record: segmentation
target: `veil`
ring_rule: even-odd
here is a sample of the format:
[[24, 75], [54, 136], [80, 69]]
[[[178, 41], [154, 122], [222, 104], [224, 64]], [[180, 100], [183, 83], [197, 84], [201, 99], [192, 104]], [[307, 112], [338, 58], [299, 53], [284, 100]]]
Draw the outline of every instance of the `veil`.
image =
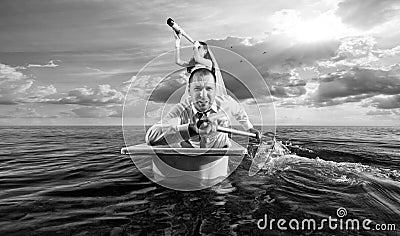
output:
[[[208, 46], [208, 51], [210, 55], [213, 67], [214, 67], [214, 73], [216, 77], [216, 96], [220, 96], [227, 95], [227, 93], [225, 85], [216, 59], [214, 55], [211, 50], [211, 48], [212, 47]], [[181, 102], [183, 102], [189, 98], [190, 96], [188, 91], [188, 87], [189, 85], [187, 80], [187, 84], [186, 86], [184, 95], [181, 98]], [[211, 69], [207, 67], [202, 65], [196, 65], [193, 69], [193, 70], [199, 68], [204, 68]]]

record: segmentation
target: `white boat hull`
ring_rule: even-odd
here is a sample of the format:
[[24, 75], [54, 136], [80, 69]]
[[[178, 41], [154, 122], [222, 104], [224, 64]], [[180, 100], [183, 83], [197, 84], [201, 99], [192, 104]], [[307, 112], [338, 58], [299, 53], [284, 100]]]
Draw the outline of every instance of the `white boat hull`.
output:
[[213, 179], [221, 177], [226, 177], [229, 173], [229, 159], [233, 158], [241, 160], [248, 150], [232, 140], [232, 144], [230, 148], [213, 148], [209, 149], [197, 148], [187, 148], [163, 146], [150, 146], [143, 144], [128, 147], [121, 150], [121, 154], [130, 154], [133, 160], [137, 155], [152, 155], [152, 168], [155, 180], [162, 178], [169, 177], [189, 176], [200, 179]]

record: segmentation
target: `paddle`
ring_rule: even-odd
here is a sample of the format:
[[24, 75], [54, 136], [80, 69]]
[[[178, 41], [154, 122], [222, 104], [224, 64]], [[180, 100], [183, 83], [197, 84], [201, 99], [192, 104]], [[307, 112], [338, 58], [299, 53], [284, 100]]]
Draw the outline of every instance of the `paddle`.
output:
[[187, 40], [193, 44], [195, 42], [181, 27], [176, 23], [175, 23], [173, 19], [169, 18], [167, 20], [167, 25], [171, 27], [173, 29], [174, 29], [178, 36], [180, 34], [184, 36]]
[[[256, 138], [257, 136], [256, 134], [244, 131], [236, 130], [237, 129], [232, 129], [220, 126], [218, 126], [217, 129], [217, 131], [226, 133], [242, 135], [242, 136], [246, 136]], [[274, 137], [275, 135], [275, 134], [271, 132], [264, 133], [269, 137]], [[266, 135], [262, 136], [265, 137], [265, 136]]]
[[[275, 138], [275, 134], [271, 132], [268, 132], [260, 138], [258, 145], [256, 142], [249, 146], [249, 154], [253, 157], [251, 165], [249, 171], [249, 176], [253, 176], [264, 167], [265, 163], [270, 160], [270, 156], [277, 142]], [[256, 134], [244, 131], [237, 130], [224, 127], [218, 126], [216, 131], [227, 133], [234, 134], [251, 137], [256, 138], [257, 136]], [[267, 139], [272, 138], [272, 139], [268, 142]]]

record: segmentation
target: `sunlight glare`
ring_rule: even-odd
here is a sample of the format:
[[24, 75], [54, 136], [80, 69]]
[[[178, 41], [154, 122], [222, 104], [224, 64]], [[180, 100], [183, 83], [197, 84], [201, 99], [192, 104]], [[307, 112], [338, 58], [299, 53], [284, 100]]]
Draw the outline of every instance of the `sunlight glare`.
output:
[[352, 30], [348, 28], [343, 24], [339, 18], [335, 16], [333, 12], [326, 12], [316, 17], [305, 19], [301, 16], [299, 12], [291, 10], [287, 10], [274, 14], [272, 20], [276, 34], [285, 34], [294, 40], [300, 42], [309, 43], [328, 40], [336, 39], [347, 36], [353, 34]]

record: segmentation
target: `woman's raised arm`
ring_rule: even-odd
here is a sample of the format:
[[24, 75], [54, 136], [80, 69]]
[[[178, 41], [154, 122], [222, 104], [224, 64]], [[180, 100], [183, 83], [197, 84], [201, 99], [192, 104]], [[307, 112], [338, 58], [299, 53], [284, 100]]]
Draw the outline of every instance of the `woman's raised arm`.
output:
[[188, 67], [189, 63], [180, 59], [180, 34], [178, 35], [174, 30], [175, 44], [175, 63], [180, 66], [184, 67]]

